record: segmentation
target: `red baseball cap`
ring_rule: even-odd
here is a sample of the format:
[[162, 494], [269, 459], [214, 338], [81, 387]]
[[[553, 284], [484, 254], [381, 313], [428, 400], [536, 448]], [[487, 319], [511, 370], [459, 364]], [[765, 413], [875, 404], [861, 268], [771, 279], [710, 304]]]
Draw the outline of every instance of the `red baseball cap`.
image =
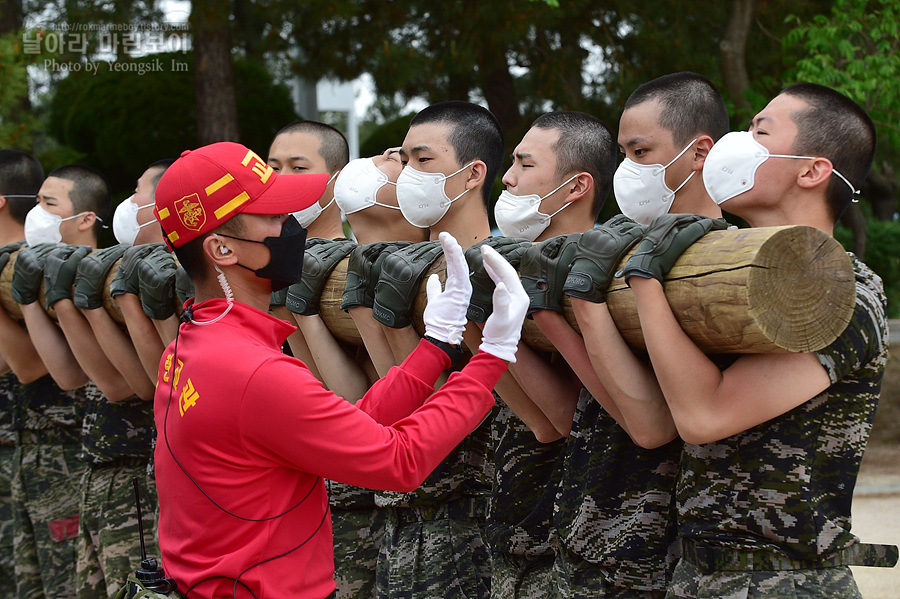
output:
[[176, 248], [213, 230], [239, 213], [258, 214], [289, 214], [308, 207], [318, 200], [326, 188], [329, 176], [325, 174], [309, 174], [280, 176], [254, 152], [241, 144], [230, 142], [219, 142], [193, 150], [187, 150], [165, 171], [156, 188], [154, 212], [170, 247]]

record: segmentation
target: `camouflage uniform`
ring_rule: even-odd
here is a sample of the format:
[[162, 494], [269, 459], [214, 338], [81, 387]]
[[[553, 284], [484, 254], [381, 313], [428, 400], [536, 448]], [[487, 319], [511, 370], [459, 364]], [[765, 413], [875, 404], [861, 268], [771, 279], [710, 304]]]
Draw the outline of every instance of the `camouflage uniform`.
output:
[[649, 598], [664, 596], [669, 577], [678, 557], [674, 502], [674, 485], [682, 444], [678, 439], [653, 450], [640, 448], [587, 391], [583, 389], [575, 412], [570, 438], [566, 444], [561, 483], [554, 508], [559, 550], [554, 566], [554, 574], [562, 597], [624, 597]]
[[18, 599], [73, 596], [75, 585], [76, 540], [78, 528], [78, 483], [85, 466], [79, 459], [78, 425], [84, 398], [83, 389], [64, 393], [48, 375], [31, 383], [19, 385], [13, 396], [13, 427], [17, 435], [12, 487], [15, 535], [15, 569]]
[[885, 300], [880, 279], [862, 263], [854, 259], [857, 283], [856, 307], [849, 325], [835, 342], [816, 354], [831, 379], [832, 387], [787, 413], [722, 441], [701, 445], [686, 445], [677, 487], [679, 530], [684, 542], [684, 555], [675, 572], [668, 597], [861, 597], [847, 565], [883, 565], [896, 559], [896, 549], [864, 545], [850, 532], [852, 495], [861, 460], [876, 410], [888, 351]]
[[140, 566], [140, 541], [132, 478], [138, 478], [141, 496], [145, 546], [149, 555], [159, 555], [153, 536], [154, 514], [157, 502], [155, 488], [147, 489], [147, 468], [154, 431], [152, 403], [135, 397], [112, 403], [90, 383], [82, 427], [82, 457], [89, 465], [81, 481], [80, 504], [81, 521], [79, 529], [77, 572], [77, 595], [85, 599], [91, 598], [112, 597], [125, 583], [127, 576]]
[[554, 552], [549, 542], [552, 528], [553, 504], [560, 478], [564, 438], [547, 444], [539, 442], [532, 431], [503, 403], [493, 421], [492, 430], [494, 445], [495, 477], [490, 509], [486, 526], [486, 533], [492, 552], [491, 597], [498, 598], [550, 599], [557, 596], [556, 587], [552, 580]]
[[13, 472], [16, 436], [12, 426], [12, 398], [17, 382], [15, 375], [10, 371], [0, 375], [0, 597], [13, 597], [15, 592], [15, 582], [13, 549], [14, 535], [14, 514], [11, 491], [11, 485]]
[[473, 599], [490, 597], [491, 560], [484, 529], [493, 475], [493, 457], [490, 428], [496, 409], [446, 457], [416, 491], [410, 493], [376, 492], [376, 504], [390, 509], [376, 568], [376, 596], [380, 599], [410, 598]]
[[381, 544], [388, 515], [388, 509], [376, 507], [374, 491], [327, 480], [333, 530], [336, 592], [337, 599], [373, 599], [375, 595], [375, 572], [378, 553]]

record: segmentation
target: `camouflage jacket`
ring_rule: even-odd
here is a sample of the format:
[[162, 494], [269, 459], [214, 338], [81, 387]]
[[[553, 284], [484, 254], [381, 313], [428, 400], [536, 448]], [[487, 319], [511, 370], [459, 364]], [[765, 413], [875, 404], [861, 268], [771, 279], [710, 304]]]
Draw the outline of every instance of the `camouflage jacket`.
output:
[[79, 389], [85, 394], [85, 406], [81, 432], [82, 446], [82, 459], [93, 464], [102, 464], [122, 458], [140, 458], [149, 459], [155, 430], [151, 401], [143, 401], [136, 397], [117, 402], [110, 402], [92, 382]]
[[708, 546], [744, 551], [769, 551], [797, 560], [815, 560], [828, 558], [859, 541], [850, 531], [852, 496], [861, 460], [876, 410], [888, 351], [886, 303], [880, 278], [854, 257], [857, 292], [856, 306], [851, 321], [836, 341], [816, 354], [833, 383], [828, 389], [792, 410], [758, 426], [718, 442], [701, 445], [686, 445], [677, 488], [680, 535]]
[[491, 423], [497, 411], [496, 407], [485, 418], [480, 425], [459, 444], [450, 453], [434, 470], [417, 490], [409, 493], [377, 491], [375, 497], [376, 505], [396, 507], [435, 507], [453, 500], [470, 498], [479, 504], [479, 512], [485, 513], [488, 506], [493, 477], [493, 447], [491, 441]]
[[0, 446], [15, 446], [16, 437], [13, 427], [13, 394], [15, 393], [18, 382], [14, 374], [10, 371], [0, 375]]
[[653, 450], [640, 448], [584, 388], [576, 409], [570, 437], [566, 445], [561, 482], [555, 505], [554, 521], [562, 547], [568, 552], [601, 568], [611, 585], [635, 590], [664, 590], [679, 556], [675, 522], [674, 487], [683, 443], [678, 439]]
[[486, 525], [486, 535], [493, 551], [531, 557], [554, 555], [549, 540], [552, 527], [553, 505], [559, 482], [561, 463], [565, 438], [547, 444], [539, 442], [532, 431], [504, 403], [493, 421], [495, 476], [490, 509]]
[[17, 384], [12, 397], [12, 421], [14, 430], [42, 430], [77, 427], [81, 420], [84, 397], [80, 390], [62, 391], [48, 374], [41, 378], [28, 384]]

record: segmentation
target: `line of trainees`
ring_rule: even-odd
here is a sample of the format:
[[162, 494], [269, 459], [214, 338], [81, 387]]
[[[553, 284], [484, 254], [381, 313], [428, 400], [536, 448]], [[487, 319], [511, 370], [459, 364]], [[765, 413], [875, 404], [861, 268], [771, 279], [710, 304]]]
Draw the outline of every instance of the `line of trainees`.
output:
[[[751, 227], [802, 225], [830, 234], [869, 171], [875, 148], [874, 123], [856, 103], [830, 88], [802, 82], [786, 87], [753, 118], [748, 131], [731, 132], [725, 103], [710, 80], [682, 71], [644, 83], [629, 96], [615, 134], [602, 121], [578, 111], [541, 114], [517, 144], [504, 174], [504, 138], [493, 114], [477, 104], [455, 101], [432, 104], [414, 116], [403, 139], [379, 156], [350, 160], [347, 141], [337, 129], [314, 121], [293, 122], [277, 132], [265, 157], [235, 142], [213, 143], [149, 165], [114, 211], [105, 176], [86, 165], [67, 165], [48, 173], [28, 152], [0, 149], [0, 595], [20, 599], [169, 597], [308, 599], [861, 598], [849, 566], [895, 566], [897, 546], [863, 543], [851, 530], [851, 499], [878, 402], [888, 349], [882, 280], [852, 254], [857, 296], [849, 324], [828, 347], [809, 353], [707, 355], [684, 333], [663, 292], [666, 275], [684, 251], [709, 231], [730, 229], [729, 214]], [[606, 302], [607, 290], [617, 277], [631, 288], [647, 352], [634, 352], [617, 328]], [[343, 261], [347, 272], [339, 307], [358, 344], [330, 330], [320, 309], [327, 281]], [[555, 349], [541, 352], [520, 339], [528, 317]], [[596, 224], [611, 189], [619, 208], [615, 217]], [[98, 249], [101, 228], [110, 226], [118, 243]], [[494, 199], [490, 191], [500, 174], [504, 190]], [[570, 303], [577, 329], [563, 313], [564, 300]], [[424, 309], [416, 307], [420, 287], [427, 289]], [[428, 272], [441, 259], [445, 276]]]

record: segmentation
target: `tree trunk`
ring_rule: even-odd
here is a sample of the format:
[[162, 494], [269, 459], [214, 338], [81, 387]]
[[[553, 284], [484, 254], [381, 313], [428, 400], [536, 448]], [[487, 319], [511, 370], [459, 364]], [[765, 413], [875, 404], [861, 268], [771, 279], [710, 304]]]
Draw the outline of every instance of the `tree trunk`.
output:
[[509, 70], [503, 51], [486, 47], [479, 70], [479, 83], [490, 110], [497, 119], [504, 137], [508, 141], [511, 134], [520, 130], [522, 119], [513, 78]]
[[746, 66], [746, 46], [757, 0], [732, 0], [731, 13], [725, 35], [720, 43], [721, 57], [721, 66], [724, 84], [728, 94], [734, 102], [737, 114], [732, 116], [750, 114], [752, 107], [744, 94], [750, 87], [748, 74]]
[[193, 36], [195, 94], [199, 144], [204, 145], [221, 141], [240, 141], [231, 50], [229, 17], [231, 6], [228, 0], [195, 0], [192, 5], [191, 24]]

